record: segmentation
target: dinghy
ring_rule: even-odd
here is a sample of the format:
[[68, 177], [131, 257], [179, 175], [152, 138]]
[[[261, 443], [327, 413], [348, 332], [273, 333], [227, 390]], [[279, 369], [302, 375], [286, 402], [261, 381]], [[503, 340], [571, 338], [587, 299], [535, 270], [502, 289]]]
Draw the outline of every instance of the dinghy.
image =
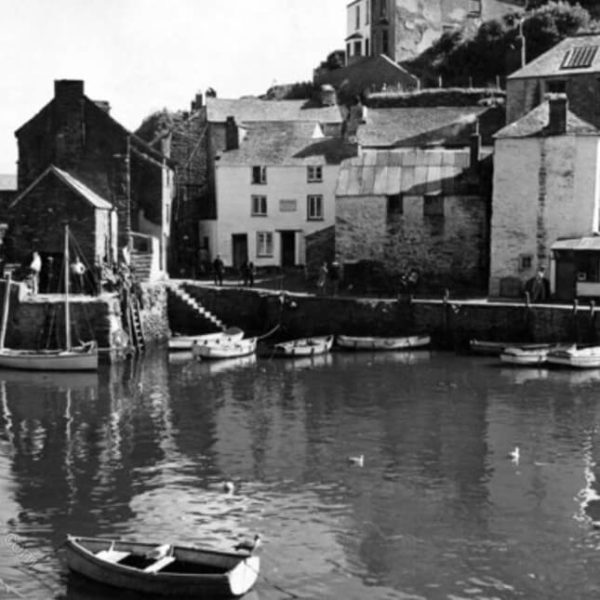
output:
[[192, 347], [192, 353], [195, 358], [200, 359], [220, 359], [235, 358], [254, 354], [256, 350], [258, 338], [254, 337], [252, 338], [245, 338], [229, 341], [220, 341], [212, 342], [208, 341], [201, 344], [195, 343]]
[[244, 331], [236, 327], [232, 327], [223, 331], [206, 334], [189, 336], [185, 335], [174, 335], [169, 339], [168, 346], [170, 351], [190, 351], [195, 343], [201, 344], [208, 343], [217, 342], [234, 341], [243, 338]]
[[548, 364], [580, 369], [591, 369], [600, 368], [600, 346], [596, 346], [581, 348], [577, 348], [576, 344], [566, 348], [559, 348], [549, 351], [547, 357]]
[[525, 349], [517, 347], [509, 347], [504, 349], [500, 356], [500, 360], [505, 363], [518, 366], [521, 365], [525, 366], [540, 365], [546, 362], [549, 349], [544, 348], [540, 349]]
[[278, 343], [273, 346], [273, 356], [280, 357], [303, 357], [324, 354], [330, 351], [333, 345], [334, 339], [332, 334], [327, 336], [319, 336], [303, 338]]
[[140, 592], [144, 594], [176, 597], [217, 598], [241, 597], [252, 588], [259, 574], [260, 559], [251, 552], [226, 552], [207, 549], [95, 538], [78, 537], [69, 535], [65, 544], [67, 565], [72, 571], [96, 581], [118, 588]]
[[430, 336], [425, 335], [419, 336], [385, 337], [376, 337], [356, 336], [338, 335], [336, 339], [337, 345], [344, 349], [357, 350], [379, 350], [383, 351], [390, 350], [398, 350], [409, 349], [426, 346], [430, 344], [431, 340]]
[[509, 342], [501, 342], [472, 339], [469, 343], [470, 351], [475, 354], [494, 356], [500, 356], [506, 348], [519, 348], [523, 350], [539, 350], [544, 349], [548, 350], [554, 345], [550, 343], [531, 343]]

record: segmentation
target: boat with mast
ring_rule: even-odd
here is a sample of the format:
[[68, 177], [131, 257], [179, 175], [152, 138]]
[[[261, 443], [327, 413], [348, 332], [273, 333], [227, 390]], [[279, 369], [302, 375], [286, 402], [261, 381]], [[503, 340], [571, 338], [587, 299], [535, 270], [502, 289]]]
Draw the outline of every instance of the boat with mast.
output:
[[69, 226], [65, 223], [64, 244], [64, 266], [65, 290], [64, 297], [65, 347], [61, 349], [17, 349], [5, 348], [5, 340], [8, 321], [11, 283], [10, 275], [6, 280], [0, 335], [0, 368], [5, 368], [42, 371], [89, 371], [98, 369], [98, 352], [96, 340], [89, 341], [78, 346], [73, 346], [71, 335], [71, 322], [69, 288]]

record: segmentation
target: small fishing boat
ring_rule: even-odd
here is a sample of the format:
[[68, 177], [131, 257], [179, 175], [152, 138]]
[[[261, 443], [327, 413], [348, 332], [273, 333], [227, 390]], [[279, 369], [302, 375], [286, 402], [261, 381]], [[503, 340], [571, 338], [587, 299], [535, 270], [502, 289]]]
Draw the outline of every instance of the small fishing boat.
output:
[[186, 336], [188, 335], [174, 335], [169, 339], [168, 346], [170, 351], [190, 351], [194, 343], [203, 344], [207, 342], [211, 343], [215, 342], [234, 341], [243, 338], [244, 331], [236, 327], [231, 327], [226, 330], [207, 334]]
[[379, 351], [412, 349], [429, 345], [431, 341], [430, 335], [422, 335], [395, 337], [376, 337], [356, 336], [338, 335], [336, 339], [337, 345], [344, 349], [357, 350], [375, 350]]
[[548, 364], [579, 369], [591, 369], [600, 368], [600, 346], [595, 346], [580, 348], [573, 344], [572, 346], [559, 348], [549, 351], [547, 355], [547, 360]]
[[201, 343], [194, 343], [192, 347], [192, 353], [195, 358], [200, 359], [220, 359], [235, 358], [254, 354], [256, 350], [258, 338], [255, 337], [251, 338], [244, 338], [236, 340], [212, 342], [208, 341]]
[[260, 559], [251, 552], [227, 552], [189, 547], [112, 540], [108, 539], [79, 537], [68, 535], [65, 545], [67, 565], [72, 571], [96, 581], [118, 588], [149, 594], [176, 597], [219, 598], [229, 598], [242, 596], [252, 588], [259, 574]]
[[550, 343], [532, 343], [510, 342], [500, 342], [472, 339], [469, 343], [470, 351], [475, 354], [494, 356], [500, 356], [506, 348], [519, 348], [523, 350], [534, 350], [549, 349], [554, 345]]
[[518, 347], [506, 347], [500, 355], [500, 360], [504, 363], [519, 366], [525, 366], [540, 365], [545, 363], [550, 348], [532, 349], [525, 349]]
[[318, 336], [296, 339], [278, 343], [273, 346], [273, 356], [280, 357], [303, 357], [324, 354], [330, 351], [333, 345], [334, 339], [333, 335]]

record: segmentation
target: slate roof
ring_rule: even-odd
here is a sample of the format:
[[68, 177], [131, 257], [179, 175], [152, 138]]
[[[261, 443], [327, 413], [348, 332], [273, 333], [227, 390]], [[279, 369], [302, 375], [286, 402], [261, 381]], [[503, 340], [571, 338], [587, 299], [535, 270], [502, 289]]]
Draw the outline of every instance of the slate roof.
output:
[[486, 107], [471, 107], [431, 107], [423, 108], [419, 107], [401, 108], [367, 109], [366, 123], [360, 126], [357, 133], [358, 143], [364, 147], [384, 147], [391, 148], [401, 146], [412, 146], [438, 144], [446, 143], [454, 138], [454, 145], [469, 144], [469, 137], [478, 118], [490, 108]]
[[509, 76], [509, 80], [515, 79], [544, 77], [560, 75], [564, 77], [576, 74], [600, 72], [600, 51], [595, 53], [590, 65], [584, 67], [563, 69], [561, 68], [567, 52], [572, 50], [577, 47], [590, 46], [600, 46], [600, 34], [584, 35], [566, 38], [552, 48]]
[[0, 174], [0, 191], [12, 191], [17, 190], [17, 176], [12, 174]]
[[338, 164], [348, 157], [356, 155], [356, 145], [347, 143], [343, 138], [324, 137], [320, 127], [317, 123], [270, 122], [252, 124], [243, 129], [244, 134], [239, 149], [221, 152], [217, 165], [235, 166], [240, 165], [285, 165]]
[[600, 251], [600, 236], [590, 236], [588, 237], [567, 239], [557, 240], [551, 247], [552, 250], [562, 250], [585, 251]]
[[224, 123], [229, 116], [233, 116], [238, 123], [264, 122], [271, 121], [288, 121], [293, 122], [306, 121], [324, 123], [340, 123], [344, 120], [339, 106], [318, 106], [313, 102], [305, 100], [263, 100], [256, 98], [226, 99], [206, 97], [206, 113], [208, 122]]
[[63, 170], [51, 165], [33, 182], [10, 203], [10, 208], [17, 204], [20, 200], [29, 194], [42, 180], [51, 175], [55, 176], [77, 193], [90, 204], [97, 209], [111, 210], [112, 204], [97, 194], [87, 186], [71, 174]]
[[[546, 101], [539, 105], [520, 119], [508, 125], [496, 133], [495, 137], [498, 139], [507, 138], [521, 138], [543, 136], [547, 135], [547, 129], [549, 121], [549, 102]], [[585, 121], [570, 111], [567, 111], [567, 120], [566, 135], [600, 135], [600, 131], [593, 125]]]
[[470, 165], [470, 154], [468, 150], [424, 150], [413, 149], [402, 151], [363, 151], [360, 156], [346, 160], [341, 164], [335, 196], [372, 196], [406, 194], [417, 195], [432, 194], [440, 192], [447, 193], [458, 190], [462, 184], [461, 178]]

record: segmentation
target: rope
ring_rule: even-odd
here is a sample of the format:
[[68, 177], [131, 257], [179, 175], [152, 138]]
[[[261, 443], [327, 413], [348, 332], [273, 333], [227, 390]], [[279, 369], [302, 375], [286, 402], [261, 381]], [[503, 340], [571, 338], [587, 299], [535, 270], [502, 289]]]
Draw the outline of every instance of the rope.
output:
[[257, 340], [260, 340], [270, 336], [282, 325], [279, 323], [266, 333], [260, 336], [257, 336]]
[[246, 563], [246, 566], [251, 570], [267, 584], [279, 591], [293, 598], [299, 599], [302, 597], [292, 592], [291, 592], [274, 583], [265, 576], [260, 574], [257, 570], [253, 568], [250, 564]]

